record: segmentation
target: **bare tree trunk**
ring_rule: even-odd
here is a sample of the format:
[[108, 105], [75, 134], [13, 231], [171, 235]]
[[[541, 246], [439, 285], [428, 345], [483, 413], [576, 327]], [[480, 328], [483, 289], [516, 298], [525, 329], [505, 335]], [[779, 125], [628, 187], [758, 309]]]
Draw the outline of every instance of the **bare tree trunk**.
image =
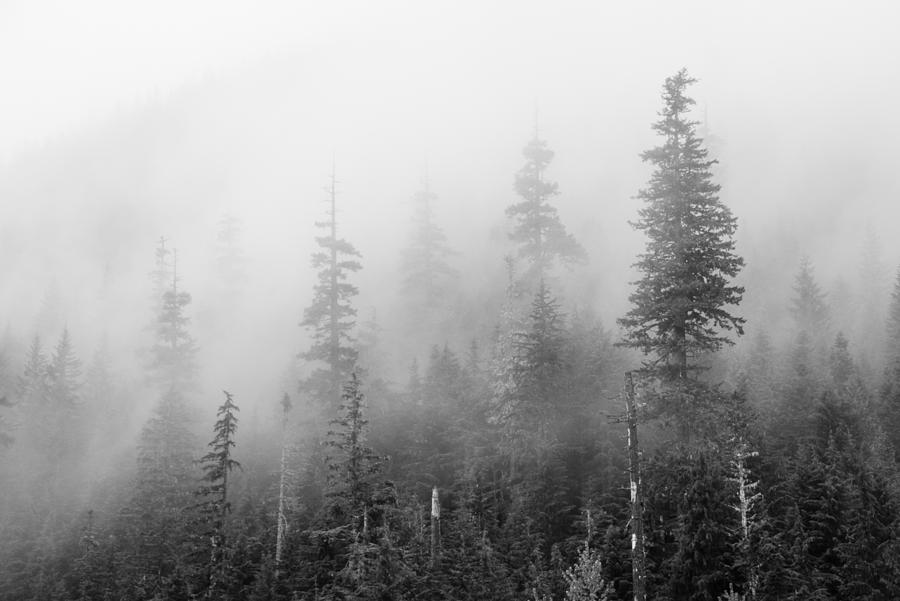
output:
[[[735, 477], [729, 479], [738, 485], [738, 505], [733, 507], [740, 514], [742, 531], [741, 545], [745, 554], [749, 553], [751, 523], [753, 516], [752, 511], [755, 504], [761, 497], [761, 493], [755, 492], [759, 482], [751, 481], [751, 475], [746, 463], [747, 459], [758, 455], [757, 451], [750, 451], [746, 442], [739, 440], [734, 453], [734, 458], [731, 463], [735, 471]], [[756, 568], [751, 559], [748, 563], [747, 585], [747, 600], [756, 599], [758, 584], [758, 576]]]
[[642, 487], [640, 471], [640, 452], [637, 434], [637, 420], [633, 376], [631, 372], [627, 372], [625, 376], [624, 394], [627, 414], [628, 432], [629, 468], [631, 498], [632, 564], [633, 586], [633, 601], [646, 601], [646, 594], [645, 585], [646, 579]]
[[287, 524], [285, 514], [285, 485], [287, 469], [287, 454], [286, 433], [288, 420], [288, 416], [291, 406], [290, 397], [285, 393], [282, 400], [283, 411], [282, 430], [280, 474], [276, 540], [274, 577], [277, 582], [282, 560], [285, 533]]
[[431, 519], [431, 558], [432, 568], [434, 568], [439, 564], [440, 544], [440, 506], [438, 490], [435, 485], [432, 492]]

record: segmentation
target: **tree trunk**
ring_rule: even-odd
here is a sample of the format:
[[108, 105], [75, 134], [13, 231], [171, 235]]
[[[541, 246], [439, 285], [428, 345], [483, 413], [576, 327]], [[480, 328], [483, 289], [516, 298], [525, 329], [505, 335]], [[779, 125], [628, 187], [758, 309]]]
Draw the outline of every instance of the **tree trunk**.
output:
[[277, 521], [277, 529], [276, 538], [274, 579], [277, 581], [282, 560], [284, 541], [286, 531], [285, 502], [285, 486], [287, 467], [287, 455], [286, 434], [288, 418], [288, 414], [291, 406], [290, 399], [285, 392], [282, 402], [283, 410], [281, 451], [279, 493]]
[[633, 376], [631, 372], [627, 372], [625, 376], [624, 394], [626, 406], [628, 429], [629, 471], [631, 496], [631, 516], [632, 548], [631, 555], [632, 559], [633, 595], [634, 601], [646, 601], [645, 580], [646, 582], [645, 561], [642, 487], [640, 471], [640, 452], [637, 434], [637, 420]]
[[432, 568], [436, 568], [439, 562], [440, 546], [440, 505], [438, 491], [436, 485], [432, 492], [431, 519], [431, 558]]

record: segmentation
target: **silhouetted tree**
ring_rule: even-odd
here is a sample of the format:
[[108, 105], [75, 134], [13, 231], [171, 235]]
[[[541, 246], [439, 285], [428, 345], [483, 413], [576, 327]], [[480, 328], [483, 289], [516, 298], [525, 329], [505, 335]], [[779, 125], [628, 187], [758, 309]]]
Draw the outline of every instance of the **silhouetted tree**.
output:
[[356, 309], [350, 304], [358, 289], [346, 281], [350, 273], [358, 271], [362, 267], [355, 258], [361, 255], [349, 242], [339, 238], [337, 233], [336, 180], [332, 171], [328, 196], [329, 208], [327, 221], [315, 223], [319, 227], [326, 229], [327, 235], [315, 238], [321, 250], [312, 254], [312, 265], [318, 270], [318, 281], [314, 287], [312, 304], [306, 308], [300, 325], [311, 330], [312, 343], [310, 349], [301, 355], [306, 360], [323, 362], [325, 367], [316, 370], [303, 385], [315, 394], [320, 402], [336, 407], [339, 400], [341, 383], [348, 378], [356, 362], [357, 355], [352, 334], [355, 323]]
[[664, 106], [653, 128], [663, 139], [662, 145], [642, 153], [642, 159], [655, 167], [648, 186], [637, 194], [646, 203], [633, 226], [648, 235], [646, 250], [636, 265], [642, 274], [630, 299], [633, 308], [618, 322], [626, 330], [623, 343], [652, 356], [647, 366], [674, 378], [686, 378], [695, 358], [702, 354], [717, 350], [731, 341], [721, 331], [734, 330], [742, 334], [744, 319], [733, 315], [727, 308], [741, 302], [743, 288], [730, 284], [745, 262], [734, 251], [733, 237], [737, 226], [736, 219], [718, 197], [720, 186], [712, 181], [711, 168], [715, 163], [696, 134], [697, 123], [686, 116], [694, 101], [686, 95], [687, 87], [696, 81], [683, 69], [667, 79], [663, 89]]
[[231, 510], [231, 503], [228, 496], [229, 488], [229, 475], [236, 468], [240, 468], [240, 463], [232, 458], [232, 452], [238, 419], [235, 414], [240, 410], [233, 402], [233, 396], [224, 390], [225, 400], [217, 411], [217, 420], [213, 428], [215, 433], [214, 439], [208, 444], [209, 450], [200, 460], [203, 484], [195, 493], [202, 499], [197, 508], [201, 517], [201, 536], [204, 542], [200, 548], [205, 550], [208, 561], [206, 562], [205, 595], [207, 599], [223, 599], [228, 589], [228, 580], [230, 555], [225, 531], [226, 519]]

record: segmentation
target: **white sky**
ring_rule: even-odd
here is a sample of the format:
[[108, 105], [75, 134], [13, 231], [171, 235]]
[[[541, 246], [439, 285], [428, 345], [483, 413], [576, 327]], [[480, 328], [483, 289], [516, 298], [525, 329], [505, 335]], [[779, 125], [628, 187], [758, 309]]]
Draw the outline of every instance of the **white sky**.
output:
[[360, 50], [392, 61], [391, 49], [411, 50], [424, 61], [466, 59], [468, 54], [485, 55], [480, 64], [486, 76], [494, 76], [491, 65], [516, 60], [535, 64], [535, 78], [553, 79], [554, 69], [571, 78], [571, 59], [579, 52], [607, 52], [610, 58], [640, 76], [642, 66], [652, 63], [661, 74], [686, 63], [706, 79], [736, 73], [740, 77], [758, 77], [764, 87], [792, 84], [813, 86], [812, 91], [849, 69], [893, 78], [895, 74], [877, 71], [871, 64], [897, 67], [895, 29], [899, 12], [891, 2], [789, 2], [749, 3], [697, 2], [535, 2], [338, 1], [130, 0], [0, 0], [0, 157], [101, 116], [120, 105], [167, 92], [180, 83], [291, 48], [318, 47], [339, 54]]

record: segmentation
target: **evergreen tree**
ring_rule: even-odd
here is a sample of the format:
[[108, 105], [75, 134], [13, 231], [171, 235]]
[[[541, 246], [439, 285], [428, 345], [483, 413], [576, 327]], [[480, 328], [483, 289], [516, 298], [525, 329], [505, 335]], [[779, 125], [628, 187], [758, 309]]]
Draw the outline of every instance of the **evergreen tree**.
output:
[[235, 414], [240, 410], [233, 402], [233, 396], [224, 390], [225, 400], [218, 410], [214, 429], [215, 435], [213, 440], [208, 444], [209, 450], [200, 460], [203, 484], [196, 493], [202, 500], [198, 507], [203, 525], [202, 538], [209, 543], [200, 546], [207, 551], [208, 562], [206, 568], [206, 599], [222, 599], [228, 587], [227, 576], [229, 572], [228, 563], [230, 558], [225, 533], [225, 521], [231, 510], [231, 503], [229, 499], [229, 474], [236, 468], [240, 468], [240, 463], [232, 458], [232, 451], [238, 420]]
[[885, 370], [880, 391], [879, 416], [884, 424], [884, 429], [893, 445], [894, 449], [900, 452], [900, 270], [898, 270], [889, 308], [887, 321], [885, 325], [886, 335], [886, 347], [884, 351]]
[[343, 387], [340, 415], [333, 420], [327, 444], [331, 450], [329, 458], [329, 490], [328, 495], [332, 502], [331, 510], [345, 524], [350, 524], [355, 530], [363, 530], [369, 522], [369, 514], [375, 501], [377, 486], [374, 478], [380, 471], [382, 461], [366, 443], [368, 421], [365, 416], [365, 398], [360, 389], [360, 383], [354, 371]]
[[185, 393], [195, 386], [195, 366], [196, 345], [188, 329], [190, 318], [186, 315], [186, 311], [192, 300], [191, 295], [179, 289], [179, 279], [177, 269], [177, 251], [173, 249], [171, 278], [168, 289], [164, 292], [156, 320], [156, 340], [151, 348], [152, 362], [150, 366], [153, 379], [164, 391], [171, 388]]
[[225, 299], [232, 303], [241, 290], [246, 277], [244, 266], [245, 259], [240, 244], [242, 229], [241, 221], [233, 215], [224, 215], [218, 222], [219, 227], [216, 238], [217, 246], [217, 267]]
[[630, 299], [633, 307], [619, 322], [626, 332], [623, 344], [654, 356], [647, 366], [677, 378], [686, 378], [694, 360], [702, 354], [717, 350], [730, 341], [721, 331], [733, 329], [742, 334], [744, 319], [731, 314], [726, 307], [740, 303], [744, 289], [730, 283], [743, 266], [743, 259], [735, 254], [733, 236], [737, 226], [736, 219], [718, 197], [720, 186], [713, 182], [710, 169], [715, 163], [695, 133], [697, 122], [687, 118], [687, 112], [695, 102], [684, 93], [695, 80], [684, 69], [666, 79], [663, 92], [664, 107], [653, 129], [664, 138], [663, 144], [642, 154], [643, 161], [652, 163], [655, 168], [647, 188], [640, 191], [637, 196], [646, 203], [633, 227], [645, 232], [648, 238], [646, 249], [636, 265], [642, 274]]
[[312, 254], [312, 266], [318, 270], [318, 281], [314, 287], [312, 304], [305, 309], [301, 326], [311, 330], [312, 343], [310, 349], [301, 355], [306, 360], [323, 362], [326, 366], [315, 371], [303, 385], [315, 394], [320, 402], [333, 406], [338, 405], [341, 384], [349, 377], [357, 358], [352, 331], [355, 326], [356, 309], [350, 303], [359, 290], [347, 281], [349, 274], [362, 268], [356, 258], [361, 255], [351, 244], [337, 236], [336, 181], [332, 171], [328, 200], [330, 204], [327, 221], [316, 223], [317, 227], [325, 228], [327, 235], [315, 238], [321, 249]]
[[47, 368], [47, 390], [50, 414], [44, 416], [44, 427], [48, 428], [47, 437], [41, 445], [44, 452], [49, 454], [50, 463], [57, 477], [64, 473], [70, 481], [77, 463], [77, 458], [82, 456], [82, 449], [85, 438], [85, 427], [79, 393], [81, 385], [81, 363], [75, 354], [68, 331], [64, 328]]
[[158, 240], [154, 255], [154, 268], [150, 273], [152, 288], [151, 298], [153, 302], [153, 308], [156, 315], [160, 312], [164, 295], [168, 289], [172, 281], [172, 272], [173, 266], [170, 262], [170, 256], [174, 253], [166, 247], [167, 240], [162, 235]]
[[790, 311], [795, 321], [797, 332], [805, 334], [812, 340], [821, 340], [825, 333], [828, 323], [828, 310], [824, 295], [815, 279], [812, 265], [807, 256], [801, 259], [800, 269], [795, 279], [794, 290], [794, 296], [791, 301]]
[[17, 394], [21, 403], [26, 404], [45, 403], [48, 395], [48, 360], [43, 350], [40, 337], [36, 335], [32, 340], [28, 350], [22, 375], [18, 378]]
[[554, 154], [536, 133], [523, 150], [526, 163], [515, 176], [514, 190], [522, 200], [506, 208], [506, 215], [515, 221], [509, 238], [518, 245], [518, 257], [526, 262], [528, 267], [522, 279], [527, 288], [532, 288], [551, 275], [550, 271], [557, 262], [565, 264], [582, 263], [586, 261], [586, 251], [565, 228], [559, 218], [557, 209], [549, 201], [558, 194], [558, 184], [546, 179], [545, 172], [553, 158]]
[[122, 524], [130, 553], [126, 568], [133, 586], [133, 594], [140, 598], [178, 598], [187, 594], [190, 562], [189, 529], [185, 513], [191, 502], [193, 484], [196, 480], [193, 457], [197, 445], [189, 427], [190, 419], [186, 403], [181, 393], [172, 387], [161, 398], [141, 432], [138, 445], [136, 478], [131, 500], [122, 512]]
[[448, 260], [454, 253], [449, 246], [444, 231], [435, 221], [433, 205], [438, 196], [430, 189], [427, 179], [422, 189], [414, 195], [415, 210], [413, 218], [413, 229], [410, 241], [402, 256], [402, 266], [403, 278], [401, 289], [405, 297], [417, 309], [416, 316], [427, 316], [428, 312], [445, 301], [458, 274], [450, 265]]
[[865, 374], [879, 375], [886, 366], [881, 351], [886, 343], [884, 324], [887, 316], [888, 302], [890, 294], [890, 272], [884, 261], [882, 247], [877, 234], [873, 227], [869, 226], [866, 230], [858, 273], [858, 286], [859, 310], [848, 312], [856, 317], [854, 345], [858, 350], [861, 365]]
[[564, 364], [565, 331], [563, 317], [556, 302], [542, 280], [533, 300], [526, 331], [517, 333], [513, 339], [508, 374], [498, 374], [501, 378], [495, 387], [494, 405], [497, 417], [505, 432], [505, 441], [511, 462], [515, 464], [527, 456], [545, 452], [555, 441], [553, 427], [560, 412], [560, 404], [563, 397], [561, 387]]

